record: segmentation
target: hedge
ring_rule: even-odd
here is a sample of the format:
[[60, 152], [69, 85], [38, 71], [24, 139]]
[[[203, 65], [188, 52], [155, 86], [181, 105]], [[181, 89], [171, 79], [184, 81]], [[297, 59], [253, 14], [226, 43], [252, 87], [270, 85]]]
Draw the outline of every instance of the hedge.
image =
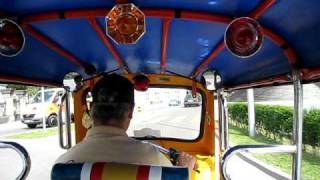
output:
[[[275, 105], [267, 105], [255, 104], [256, 122], [256, 126], [257, 132], [263, 134], [267, 136], [276, 138], [277, 137], [282, 138], [284, 137], [289, 138], [292, 136], [293, 122], [293, 108], [291, 107]], [[305, 110], [304, 113], [303, 141], [304, 143], [312, 146], [313, 147], [320, 146], [320, 109], [312, 109], [310, 110]], [[228, 107], [229, 111], [229, 115], [232, 123], [235, 125], [243, 128], [248, 126], [248, 112], [247, 103], [230, 103]]]

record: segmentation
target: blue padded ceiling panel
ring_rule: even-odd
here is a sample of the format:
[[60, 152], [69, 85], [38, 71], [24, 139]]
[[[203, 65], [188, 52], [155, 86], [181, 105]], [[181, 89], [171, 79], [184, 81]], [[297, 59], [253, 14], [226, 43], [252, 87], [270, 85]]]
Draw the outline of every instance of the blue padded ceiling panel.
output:
[[60, 46], [73, 54], [81, 60], [87, 63], [94, 65], [99, 72], [109, 71], [118, 68], [118, 64], [113, 58], [109, 51], [105, 46], [102, 41], [98, 36], [87, 20], [83, 19], [66, 19], [68, 20], [53, 21], [49, 21], [33, 24], [33, 26], [43, 34], [57, 42]]
[[208, 55], [216, 45], [220, 41], [223, 39], [223, 34], [226, 26], [225, 24], [217, 23], [202, 22], [181, 20], [173, 20], [171, 23], [169, 34], [167, 62], [167, 70], [186, 76], [190, 76], [196, 66], [200, 64]]
[[41, 80], [45, 80], [51, 82], [59, 82], [61, 83], [65, 74], [72, 71], [76, 71], [84, 75], [83, 71], [78, 67], [71, 63], [67, 60], [58, 54], [54, 52], [44, 45], [37, 40], [33, 38], [26, 34], [26, 43], [24, 49], [18, 56], [9, 58], [10, 57], [6, 57], [0, 56], [0, 74], [4, 74], [11, 75], [20, 76], [33, 79]]
[[261, 79], [275, 75], [279, 75], [284, 74], [290, 72], [290, 67], [288, 62], [281, 49], [270, 41], [269, 39], [265, 38], [263, 45], [259, 52], [255, 55], [249, 58], [244, 59], [233, 56], [227, 49], [223, 50], [219, 56], [209, 65], [209, 68], [217, 70], [220, 74], [224, 85], [234, 85]]
[[302, 64], [305, 67], [313, 67], [320, 66], [320, 24], [320, 13], [319, 9], [320, 5], [320, 0], [307, 0], [309, 1], [293, 0], [288, 1], [284, 0], [280, 0], [274, 5], [261, 17], [260, 22], [264, 25], [272, 29], [277, 32], [286, 39], [289, 43], [293, 47], [300, 57], [299, 61], [303, 61]]
[[[162, 21], [157, 18], [146, 18], [146, 32], [136, 44], [126, 45], [118, 45], [112, 41], [113, 45], [119, 53], [121, 57], [125, 61], [129, 68], [133, 72], [157, 73], [158, 73], [160, 65], [160, 59], [162, 27]], [[102, 27], [105, 27], [105, 18], [99, 18], [99, 22]]]

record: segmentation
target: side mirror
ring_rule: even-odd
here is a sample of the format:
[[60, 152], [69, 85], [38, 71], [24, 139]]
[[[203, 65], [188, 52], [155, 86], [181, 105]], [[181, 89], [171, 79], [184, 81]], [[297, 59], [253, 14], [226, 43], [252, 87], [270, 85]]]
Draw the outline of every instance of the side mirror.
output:
[[63, 83], [64, 87], [68, 88], [69, 91], [74, 92], [79, 90], [83, 85], [83, 78], [79, 73], [75, 72], [71, 72], [69, 73], [64, 76]]
[[216, 71], [212, 70], [208, 70], [204, 72], [201, 79], [202, 84], [206, 87], [207, 90], [209, 90], [213, 91], [219, 89], [221, 86], [221, 77]]

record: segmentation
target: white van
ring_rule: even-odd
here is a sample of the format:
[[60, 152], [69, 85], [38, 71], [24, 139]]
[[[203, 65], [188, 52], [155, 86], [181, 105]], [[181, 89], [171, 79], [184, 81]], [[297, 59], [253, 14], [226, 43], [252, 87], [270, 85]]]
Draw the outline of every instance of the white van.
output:
[[63, 88], [54, 88], [52, 89], [48, 89], [44, 90], [44, 103], [41, 102], [41, 90], [37, 92], [37, 93], [32, 99], [30, 103], [25, 106], [27, 107], [23, 109], [22, 112], [23, 117], [22, 122], [28, 126], [30, 128], [34, 128], [39, 124], [43, 124], [42, 119], [44, 115], [46, 121], [46, 125], [49, 127], [57, 126], [58, 122], [58, 116], [59, 108], [61, 103], [61, 99], [65, 91]]

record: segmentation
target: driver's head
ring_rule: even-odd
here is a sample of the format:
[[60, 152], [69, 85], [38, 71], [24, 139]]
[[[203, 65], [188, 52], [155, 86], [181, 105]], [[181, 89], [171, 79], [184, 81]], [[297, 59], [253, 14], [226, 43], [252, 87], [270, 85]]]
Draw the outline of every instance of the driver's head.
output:
[[119, 127], [124, 129], [128, 128], [130, 120], [132, 116], [134, 104], [134, 87], [132, 83], [127, 79], [119, 75], [112, 74], [110, 75], [106, 75], [101, 78], [95, 85], [92, 91], [93, 100], [91, 114], [95, 126], [104, 125]]

